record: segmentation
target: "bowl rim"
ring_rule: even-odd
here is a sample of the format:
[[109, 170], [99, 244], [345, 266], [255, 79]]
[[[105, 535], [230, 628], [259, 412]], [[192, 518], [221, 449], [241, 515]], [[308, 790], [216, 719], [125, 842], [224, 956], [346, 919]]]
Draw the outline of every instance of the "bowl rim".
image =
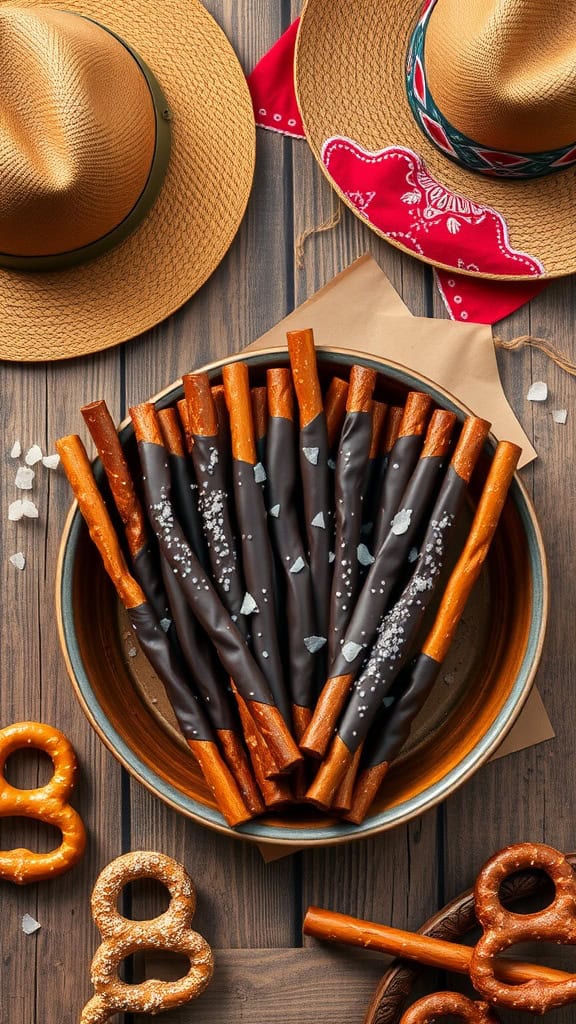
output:
[[[101, 708], [89, 680], [76, 643], [73, 622], [71, 575], [74, 562], [74, 533], [80, 529], [82, 522], [75, 499], [67, 515], [61, 537], [56, 570], [55, 589], [56, 618], [60, 645], [69, 677], [83, 712], [101, 740], [123, 767], [155, 796], [190, 819], [225, 835], [264, 845], [310, 848], [336, 845], [376, 835], [406, 823], [434, 808], [459, 788], [486, 763], [503, 741], [517, 719], [530, 693], [541, 659], [549, 612], [549, 578], [543, 539], [533, 504], [519, 476], [515, 474], [511, 493], [526, 534], [528, 555], [533, 584], [532, 611], [526, 650], [510, 693], [491, 726], [463, 759], [444, 776], [415, 796], [366, 820], [361, 826], [338, 822], [327, 826], [303, 830], [296, 827], [265, 825], [255, 819], [235, 829], [230, 828], [217, 810], [201, 804], [155, 773], [115, 730]], [[426, 376], [386, 358], [374, 356], [352, 348], [317, 346], [317, 354], [328, 362], [358, 362], [373, 368], [401, 384], [428, 390], [437, 403], [455, 412], [460, 419], [472, 413], [465, 404]], [[277, 345], [242, 352], [204, 364], [197, 372], [218, 373], [225, 364], [242, 361], [257, 365], [269, 361], [271, 356], [288, 358], [287, 346]], [[147, 400], [157, 404], [182, 386], [182, 378], [178, 378]], [[118, 426], [120, 436], [132, 427], [128, 415]], [[497, 440], [490, 434], [491, 444]]]

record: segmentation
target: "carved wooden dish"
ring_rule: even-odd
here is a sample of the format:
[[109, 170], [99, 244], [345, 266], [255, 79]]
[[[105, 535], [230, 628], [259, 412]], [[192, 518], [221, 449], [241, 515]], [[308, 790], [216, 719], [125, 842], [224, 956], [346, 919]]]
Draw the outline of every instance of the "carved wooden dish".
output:
[[[520, 481], [516, 477], [488, 559], [465, 613], [456, 641], [430, 698], [414, 725], [409, 742], [388, 777], [365, 823], [358, 827], [322, 817], [315, 810], [301, 809], [252, 821], [234, 833], [259, 842], [311, 845], [334, 844], [388, 829], [419, 815], [447, 797], [480, 767], [496, 749], [516, 719], [530, 691], [541, 653], [547, 616], [548, 590], [544, 550], [534, 510]], [[230, 833], [181, 737], [159, 681], [139, 650], [74, 504], [64, 527], [56, 583], [56, 604], [61, 643], [70, 677], [85, 713], [104, 742], [127, 769], [157, 795], [184, 814], [220, 831]], [[361, 353], [323, 350], [318, 354], [323, 375], [347, 375], [354, 361], [373, 367], [383, 374], [375, 397], [398, 404], [410, 389], [429, 391], [438, 405], [455, 411], [462, 420], [468, 410], [432, 383], [392, 363], [364, 357]], [[249, 364], [252, 384], [263, 383], [266, 367], [288, 363], [287, 351], [278, 349], [242, 356]], [[161, 408], [174, 403], [183, 393], [178, 381], [153, 399]], [[135, 447], [131, 425], [124, 425], [120, 434], [130, 462], [135, 466]], [[487, 456], [476, 472], [475, 487], [478, 491], [489, 461]], [[222, 361], [206, 367], [215, 383], [220, 380]]]

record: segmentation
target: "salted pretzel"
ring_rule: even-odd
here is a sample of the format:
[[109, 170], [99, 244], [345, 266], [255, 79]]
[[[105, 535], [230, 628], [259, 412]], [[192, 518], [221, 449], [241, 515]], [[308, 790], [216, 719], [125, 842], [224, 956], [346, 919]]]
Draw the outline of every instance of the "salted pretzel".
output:
[[[541, 844], [521, 843], [504, 849], [489, 860], [478, 876], [474, 890], [476, 916], [484, 932], [474, 949], [470, 965], [470, 977], [475, 989], [488, 1001], [507, 1008], [542, 1013], [576, 1000], [576, 975], [558, 983], [534, 978], [519, 985], [510, 985], [495, 976], [495, 959], [501, 952], [518, 943], [529, 941], [545, 941], [569, 945], [576, 944], [576, 881], [571, 867], [564, 855], [550, 847]], [[500, 886], [506, 877], [518, 871], [540, 869], [548, 875], [555, 887], [555, 895], [551, 904], [541, 911], [529, 914], [518, 914], [502, 905], [499, 894]]]
[[[48, 879], [64, 873], [74, 866], [83, 855], [86, 843], [86, 832], [81, 818], [68, 802], [76, 781], [78, 765], [75, 753], [69, 741], [59, 730], [41, 723], [20, 722], [0, 730], [0, 817], [28, 817], [42, 821], [59, 829], [62, 835], [61, 845], [51, 852], [37, 853], [26, 849], [0, 850], [0, 878], [22, 885]], [[23, 748], [43, 750], [52, 760], [54, 772], [49, 782], [44, 786], [31, 790], [18, 789], [10, 784], [4, 774], [7, 759], [16, 751]]]
[[[210, 947], [204, 939], [190, 928], [196, 905], [195, 887], [184, 867], [168, 856], [155, 852], [133, 852], [115, 859], [100, 874], [93, 889], [91, 904], [93, 919], [104, 940], [94, 955], [91, 967], [91, 981], [96, 993], [85, 1006], [79, 1024], [102, 1024], [118, 1012], [155, 1014], [185, 1004], [200, 995], [209, 983], [213, 972], [213, 955]], [[182, 954], [188, 958], [191, 967], [183, 978], [171, 982], [152, 979], [138, 984], [130, 985], [119, 979], [118, 970], [123, 960], [136, 951], [145, 949], [162, 949]], [[169, 890], [171, 898], [167, 911], [154, 919], [138, 921], [125, 918], [117, 910], [118, 898], [125, 885], [139, 878], [155, 878]]]
[[426, 996], [411, 1005], [401, 1018], [400, 1024], [432, 1024], [448, 1016], [455, 1018], [465, 1024], [499, 1024], [499, 1019], [487, 1003], [474, 1001], [460, 993], [452, 992], [438, 992]]

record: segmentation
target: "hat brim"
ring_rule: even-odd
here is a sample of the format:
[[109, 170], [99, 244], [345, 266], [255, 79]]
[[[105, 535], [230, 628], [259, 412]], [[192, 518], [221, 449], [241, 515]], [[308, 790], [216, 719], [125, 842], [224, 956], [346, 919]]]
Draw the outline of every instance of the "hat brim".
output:
[[[409, 38], [422, 11], [422, 0], [388, 0], [376, 4], [371, 0], [334, 0], [327, 6], [324, 0], [307, 0], [301, 19], [296, 48], [295, 69], [296, 93], [308, 141], [327, 179], [345, 204], [378, 234], [398, 248], [429, 264], [472, 276], [503, 280], [522, 280], [562, 276], [576, 271], [576, 232], [572, 226], [576, 186], [576, 169], [572, 168], [532, 180], [504, 180], [467, 171], [445, 155], [428, 140], [415, 121], [406, 96], [405, 67]], [[450, 193], [465, 197], [488, 211], [502, 246], [512, 254], [500, 272], [502, 260], [495, 259], [490, 269], [478, 269], [476, 260], [463, 259], [458, 240], [442, 249], [441, 256], [434, 252], [429, 237], [420, 236], [414, 245], [384, 223], [372, 224], [370, 212], [359, 207], [357, 195], [351, 199], [350, 188], [327, 167], [322, 152], [328, 140], [337, 138], [357, 145], [357, 159], [379, 155], [389, 147], [399, 147], [422, 161], [428, 174]]]
[[[108, 348], [134, 337], [157, 324], [187, 301], [215, 270], [229, 248], [243, 218], [252, 185], [255, 157], [255, 127], [251, 101], [242, 68], [226, 36], [198, 0], [159, 0], [151, 5], [142, 0], [66, 0], [65, 9], [94, 18], [125, 40], [153, 70], [167, 98], [172, 115], [172, 150], [168, 170], [160, 195], [141, 226], [120, 245], [103, 256], [72, 269], [50, 272], [17, 272], [0, 269], [0, 358], [17, 361], [52, 360], [74, 357]], [[43, 0], [19, 0], [19, 6], [31, 6]]]

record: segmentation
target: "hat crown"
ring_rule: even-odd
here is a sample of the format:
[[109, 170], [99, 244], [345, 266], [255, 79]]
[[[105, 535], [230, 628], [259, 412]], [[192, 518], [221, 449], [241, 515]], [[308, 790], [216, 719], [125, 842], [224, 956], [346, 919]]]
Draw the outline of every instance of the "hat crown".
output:
[[562, 0], [437, 0], [428, 20], [424, 52], [425, 69], [428, 87], [436, 105], [450, 124], [470, 140], [485, 146], [520, 153], [536, 153], [571, 145], [576, 142], [576, 4]]
[[20, 257], [56, 255], [89, 246], [118, 227], [133, 209], [148, 181], [155, 151], [155, 115], [150, 89], [138, 63], [124, 44], [104, 28], [81, 16], [45, 7], [4, 7], [0, 8], [0, 178], [0, 254]]

